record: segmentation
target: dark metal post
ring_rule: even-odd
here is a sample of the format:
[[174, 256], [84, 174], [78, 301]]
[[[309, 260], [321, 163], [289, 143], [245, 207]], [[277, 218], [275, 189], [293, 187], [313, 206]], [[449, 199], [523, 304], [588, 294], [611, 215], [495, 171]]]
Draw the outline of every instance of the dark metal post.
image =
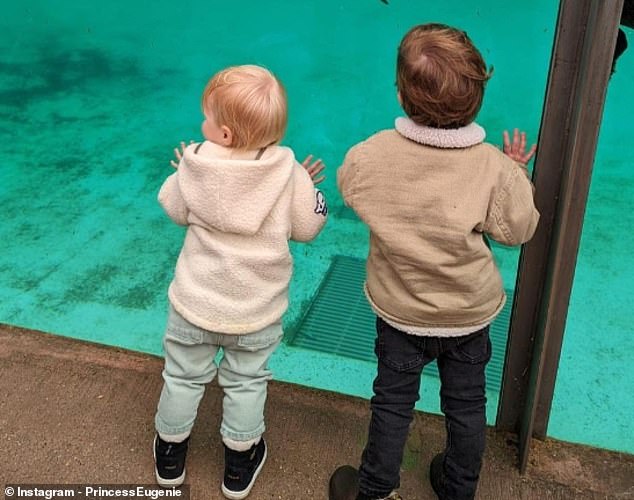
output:
[[604, 102], [623, 0], [561, 0], [557, 27], [533, 179], [536, 189], [536, 203], [541, 214], [540, 224], [534, 238], [522, 249], [497, 422], [497, 428], [519, 432], [520, 469], [523, 473], [526, 467], [531, 436], [544, 437], [546, 433], [566, 319]]

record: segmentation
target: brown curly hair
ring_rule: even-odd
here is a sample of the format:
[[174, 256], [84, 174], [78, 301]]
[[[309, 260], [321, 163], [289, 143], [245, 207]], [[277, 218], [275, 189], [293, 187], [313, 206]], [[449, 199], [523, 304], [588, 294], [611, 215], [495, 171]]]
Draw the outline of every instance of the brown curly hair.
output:
[[474, 120], [482, 104], [485, 84], [491, 76], [492, 70], [488, 70], [482, 56], [464, 31], [441, 24], [430, 23], [413, 27], [403, 38], [398, 48], [397, 65], [397, 85], [403, 110], [417, 124], [438, 128], [458, 128], [469, 124]]

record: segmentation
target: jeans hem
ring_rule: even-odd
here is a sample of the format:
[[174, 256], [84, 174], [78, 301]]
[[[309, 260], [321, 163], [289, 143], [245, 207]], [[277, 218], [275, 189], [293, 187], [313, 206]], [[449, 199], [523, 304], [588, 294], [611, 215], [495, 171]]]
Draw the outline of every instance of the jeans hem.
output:
[[155, 427], [156, 431], [162, 434], [167, 436], [174, 435], [179, 435], [187, 433], [190, 433], [193, 427], [193, 423], [188, 425], [178, 426], [171, 426], [165, 423], [157, 413], [155, 420]]
[[228, 438], [235, 441], [250, 441], [258, 438], [264, 433], [266, 425], [262, 424], [253, 431], [249, 432], [235, 432], [230, 430], [225, 426], [221, 424], [220, 433], [223, 437]]

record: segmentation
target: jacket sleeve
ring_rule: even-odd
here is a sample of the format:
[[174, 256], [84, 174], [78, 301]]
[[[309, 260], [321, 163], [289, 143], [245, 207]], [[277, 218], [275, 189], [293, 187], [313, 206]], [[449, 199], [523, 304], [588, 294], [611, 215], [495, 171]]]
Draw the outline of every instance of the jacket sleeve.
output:
[[312, 180], [307, 172], [301, 165], [297, 164], [293, 172], [293, 195], [291, 212], [291, 240], [302, 242], [307, 242], [315, 238], [326, 222], [328, 209], [325, 198], [322, 192], [314, 187]]
[[185, 226], [188, 224], [188, 215], [189, 211], [180, 190], [178, 182], [178, 172], [175, 172], [166, 179], [161, 188], [158, 195], [158, 200], [161, 205], [168, 216], [177, 224]]
[[498, 189], [490, 203], [486, 221], [483, 230], [496, 241], [507, 246], [514, 246], [522, 244], [530, 240], [534, 233], [539, 219], [539, 213], [534, 205], [533, 194], [533, 186], [527, 175], [526, 169], [512, 162], [505, 170], [507, 174], [503, 179], [500, 189]]
[[349, 150], [344, 159], [344, 161], [337, 171], [337, 185], [345, 204], [354, 209], [354, 184], [358, 168], [356, 160], [357, 154], [357, 148], [355, 147]]

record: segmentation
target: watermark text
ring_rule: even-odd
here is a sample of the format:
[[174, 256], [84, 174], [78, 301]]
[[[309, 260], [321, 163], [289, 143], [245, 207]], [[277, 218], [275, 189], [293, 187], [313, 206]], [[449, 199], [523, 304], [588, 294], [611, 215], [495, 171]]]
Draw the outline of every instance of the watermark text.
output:
[[168, 499], [183, 500], [190, 500], [189, 485], [184, 485], [178, 488], [162, 488], [156, 485], [124, 484], [34, 484], [7, 484], [4, 489], [5, 500], [18, 500], [22, 499], [31, 500], [42, 499], [46, 500], [65, 499], [71, 498], [91, 500], [125, 498], [156, 500]]

